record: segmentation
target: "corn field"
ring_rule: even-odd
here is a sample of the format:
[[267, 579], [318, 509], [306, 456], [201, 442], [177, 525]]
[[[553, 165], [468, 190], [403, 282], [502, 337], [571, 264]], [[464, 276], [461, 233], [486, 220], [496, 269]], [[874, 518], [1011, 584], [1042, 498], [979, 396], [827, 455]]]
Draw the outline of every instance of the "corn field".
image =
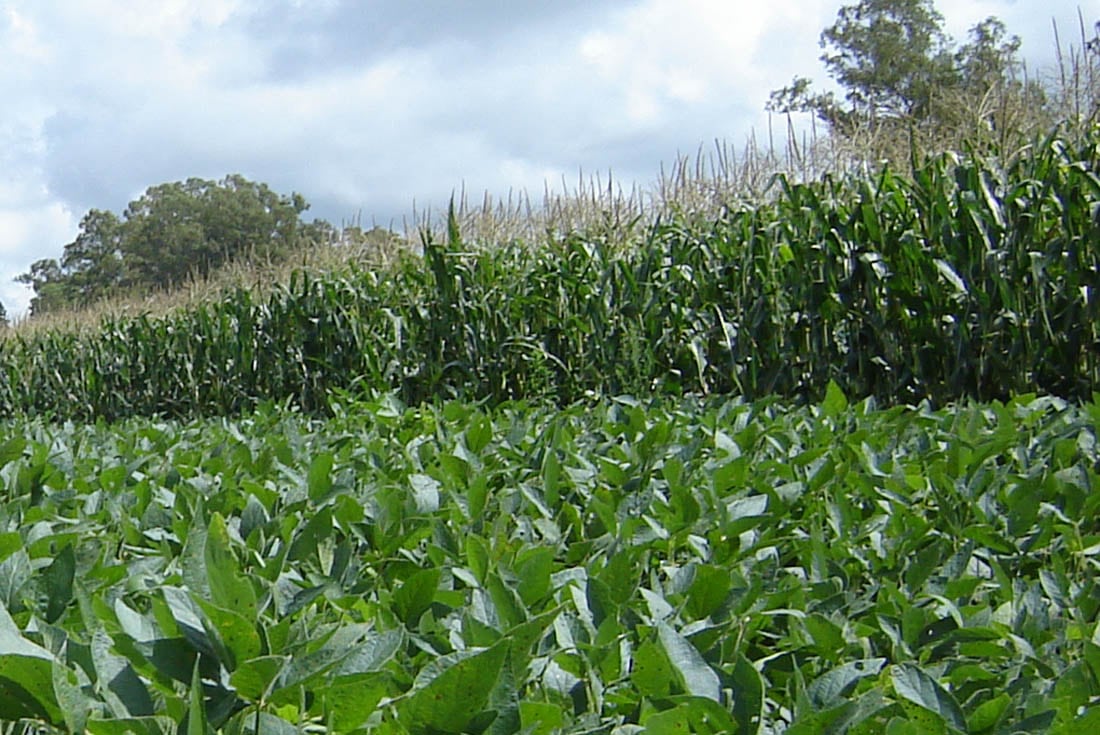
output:
[[760, 202], [731, 204], [709, 220], [666, 213], [626, 240], [609, 228], [547, 235], [543, 242], [484, 243], [464, 241], [453, 215], [447, 233], [424, 232], [422, 254], [409, 254], [378, 270], [352, 265], [325, 275], [297, 272], [287, 285], [261, 296], [239, 288], [220, 301], [161, 316], [108, 316], [93, 334], [60, 330], [10, 335], [0, 347], [0, 412], [79, 420], [149, 415], [184, 417], [244, 412], [269, 401], [325, 414], [333, 394], [392, 391], [409, 404], [446, 396], [493, 402], [522, 397], [572, 401], [585, 395], [651, 392], [780, 396], [805, 401], [819, 400], [831, 380], [850, 395], [904, 403], [997, 399], [1030, 391], [1086, 399], [1100, 382], [1100, 126], [1083, 136], [1056, 133], [1012, 155], [948, 154], [914, 163], [912, 176], [884, 169], [873, 175], [829, 175], [801, 183], [779, 174]]

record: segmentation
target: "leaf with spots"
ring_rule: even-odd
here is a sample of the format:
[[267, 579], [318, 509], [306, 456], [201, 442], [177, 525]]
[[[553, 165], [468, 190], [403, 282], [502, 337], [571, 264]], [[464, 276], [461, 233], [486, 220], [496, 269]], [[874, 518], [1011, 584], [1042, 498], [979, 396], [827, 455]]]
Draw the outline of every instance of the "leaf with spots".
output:
[[678, 697], [679, 703], [671, 709], [651, 715], [644, 722], [646, 735], [706, 735], [739, 732], [729, 713], [718, 703], [707, 697]]
[[[911, 720], [917, 717], [933, 731], [937, 729], [933, 721], [925, 722], [925, 712], [934, 714], [940, 720], [952, 729], [963, 732], [967, 732], [966, 720], [958, 703], [952, 695], [923, 670], [913, 665], [903, 664], [894, 666], [890, 669], [890, 676], [894, 689]], [[920, 709], [915, 710], [907, 704], [915, 705]]]
[[404, 722], [411, 732], [436, 731], [447, 733], [463, 733], [468, 725], [482, 714], [501, 671], [508, 649], [508, 641], [503, 641], [490, 648], [471, 653], [467, 652], [445, 656], [425, 667], [417, 677], [412, 695], [398, 706], [399, 719]]
[[256, 596], [249, 578], [244, 575], [233, 552], [227, 527], [225, 521], [219, 513], [214, 513], [208, 528], [205, 541], [204, 559], [211, 600], [218, 607], [238, 613], [249, 619], [254, 619], [256, 615]]

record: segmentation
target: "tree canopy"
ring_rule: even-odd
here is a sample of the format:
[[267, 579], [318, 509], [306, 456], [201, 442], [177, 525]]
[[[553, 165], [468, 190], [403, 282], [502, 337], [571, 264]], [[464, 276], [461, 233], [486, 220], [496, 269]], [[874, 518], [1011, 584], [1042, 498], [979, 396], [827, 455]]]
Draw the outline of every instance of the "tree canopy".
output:
[[[1020, 39], [1007, 35], [1004, 22], [992, 16], [970, 28], [968, 41], [958, 47], [943, 29], [943, 18], [931, 0], [864, 0], [840, 8], [836, 22], [821, 33], [822, 60], [829, 74], [845, 92], [841, 101], [831, 92], [816, 92], [810, 79], [796, 76], [790, 85], [772, 93], [768, 108], [780, 112], [813, 112], [835, 132], [846, 134], [862, 126], [902, 120], [906, 125], [929, 126], [954, 122], [960, 99], [979, 100], [994, 89], [1025, 90], [1018, 54]], [[1026, 91], [1037, 95], [1037, 86]]]
[[191, 276], [204, 276], [229, 261], [248, 256], [277, 258], [291, 251], [302, 240], [333, 229], [321, 220], [306, 225], [300, 217], [310, 206], [300, 194], [280, 195], [261, 183], [252, 182], [237, 174], [216, 181], [194, 178], [150, 187], [141, 197], [129, 203], [121, 217], [109, 211], [92, 209], [83, 217], [76, 240], [66, 245], [60, 260], [42, 259], [32, 264], [29, 271], [15, 280], [33, 286], [32, 315], [62, 308], [81, 307], [117, 293], [145, 293], [178, 285]]

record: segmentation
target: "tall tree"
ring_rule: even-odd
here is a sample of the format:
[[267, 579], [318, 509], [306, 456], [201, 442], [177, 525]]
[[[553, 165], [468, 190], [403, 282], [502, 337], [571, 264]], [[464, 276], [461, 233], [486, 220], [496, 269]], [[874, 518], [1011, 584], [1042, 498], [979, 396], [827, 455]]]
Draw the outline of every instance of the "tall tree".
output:
[[797, 76], [790, 85], [772, 93], [768, 108], [778, 112], [810, 111], [829, 124], [833, 132], [845, 135], [864, 127], [898, 123], [927, 127], [954, 121], [961, 94], [978, 99], [996, 87], [1017, 86], [1019, 37], [1007, 37], [1005, 26], [998, 18], [990, 17], [971, 28], [967, 44], [957, 48], [943, 29], [943, 18], [931, 0], [862, 0], [839, 10], [836, 22], [821, 33], [822, 60], [828, 73], [844, 90], [844, 100], [838, 100], [834, 94], [814, 92], [810, 79]]
[[956, 81], [948, 40], [942, 29], [943, 17], [934, 9], [931, 0], [862, 0], [858, 5], [841, 7], [836, 23], [822, 33], [822, 43], [827, 52], [821, 57], [828, 71], [845, 89], [851, 112], [873, 119], [882, 116], [903, 116], [920, 117], [928, 113], [933, 90]]
[[28, 272], [18, 275], [14, 280], [32, 287], [35, 293], [30, 302], [30, 313], [36, 315], [68, 307], [74, 305], [75, 301], [69, 291], [69, 285], [56, 259], [41, 259], [32, 263]]
[[65, 247], [60, 264], [60, 271], [66, 278], [66, 298], [75, 304], [87, 304], [100, 299], [125, 285], [123, 260], [122, 223], [112, 212], [92, 208], [82, 220], [79, 233], [75, 240]]
[[990, 17], [974, 25], [969, 32], [970, 40], [956, 51], [954, 56], [960, 77], [959, 81], [982, 95], [997, 86], [1016, 82], [1020, 78], [1021, 66], [1018, 56], [1021, 43], [1019, 36], [1008, 36], [1005, 24], [998, 18]]
[[228, 261], [254, 253], [263, 256], [278, 256], [296, 245], [301, 215], [310, 206], [300, 194], [281, 196], [264, 184], [253, 182], [234, 174], [218, 182], [194, 178], [153, 187], [126, 208], [125, 254], [130, 278], [135, 282], [175, 285], [194, 273], [205, 275]]

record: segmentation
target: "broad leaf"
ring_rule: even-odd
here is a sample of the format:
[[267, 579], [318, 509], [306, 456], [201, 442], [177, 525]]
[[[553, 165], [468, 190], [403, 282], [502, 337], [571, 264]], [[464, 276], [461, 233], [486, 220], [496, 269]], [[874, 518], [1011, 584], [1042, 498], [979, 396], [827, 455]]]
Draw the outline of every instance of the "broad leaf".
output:
[[111, 652], [112, 641], [104, 631], [98, 631], [93, 634], [91, 648], [93, 662], [101, 691], [117, 717], [141, 717], [155, 715], [155, 705], [145, 685], [133, 669], [128, 660]]
[[202, 680], [198, 660], [194, 666], [188, 694], [187, 723], [186, 735], [207, 735], [209, 729], [207, 723], [206, 711], [204, 700]]
[[659, 639], [683, 689], [689, 694], [719, 702], [721, 693], [720, 681], [716, 673], [705, 661], [694, 646], [665, 622], [661, 621], [657, 625]]
[[39, 718], [55, 724], [63, 724], [64, 720], [53, 685], [55, 659], [50, 652], [26, 639], [18, 628], [5, 608], [0, 604], [0, 710], [7, 721], [22, 718]]
[[394, 604], [395, 610], [408, 627], [414, 627], [418, 618], [424, 613], [431, 604], [439, 584], [441, 571], [437, 568], [419, 570], [410, 576], [394, 594]]
[[967, 732], [966, 720], [956, 699], [941, 686], [932, 677], [916, 666], [909, 664], [893, 665], [890, 670], [890, 678], [897, 695], [939, 716], [949, 727], [962, 732]]
[[674, 675], [672, 667], [662, 647], [656, 644], [646, 641], [634, 653], [631, 675], [631, 681], [641, 694], [650, 697], [661, 697], [668, 696], [672, 691], [674, 680]]
[[211, 601], [218, 607], [238, 613], [250, 619], [256, 618], [256, 597], [249, 578], [242, 574], [232, 550], [228, 530], [224, 520], [219, 513], [213, 513], [206, 535], [204, 561]]
[[66, 544], [46, 569], [42, 571], [40, 579], [47, 598], [47, 605], [45, 617], [46, 621], [52, 623], [56, 621], [61, 617], [69, 603], [73, 598], [73, 584], [76, 566], [74, 550], [72, 544]]
[[435, 730], [446, 733], [462, 733], [473, 720], [483, 712], [499, 675], [508, 650], [507, 641], [488, 649], [461, 656], [450, 656], [432, 664], [418, 675], [414, 692], [399, 707], [399, 715], [411, 731]]
[[13, 436], [0, 445], [0, 469], [23, 456], [27, 445], [27, 441], [25, 437], [19, 436]]
[[737, 735], [754, 735], [760, 731], [764, 722], [764, 682], [759, 672], [745, 656], [739, 655], [735, 661], [731, 677], [733, 692], [733, 709], [732, 714], [737, 726]]
[[831, 379], [827, 384], [825, 397], [821, 405], [821, 410], [824, 416], [831, 418], [836, 418], [848, 409], [848, 400], [841, 388]]
[[328, 495], [332, 488], [332, 471], [334, 464], [334, 455], [330, 452], [320, 452], [314, 456], [310, 464], [307, 477], [308, 489], [308, 495], [311, 500], [316, 502]]
[[289, 661], [289, 657], [269, 655], [255, 658], [240, 663], [230, 677], [230, 683], [242, 698], [255, 702], [266, 699], [274, 687], [275, 683]]
[[708, 698], [698, 697], [679, 698], [675, 708], [654, 714], [644, 720], [646, 735], [682, 735], [689, 732], [698, 735], [740, 732], [727, 711], [716, 702]]
[[807, 688], [807, 693], [814, 707], [820, 710], [829, 709], [841, 703], [845, 696], [858, 681], [866, 677], [877, 676], [886, 662], [885, 658], [874, 658], [850, 662], [827, 672], [816, 679]]

